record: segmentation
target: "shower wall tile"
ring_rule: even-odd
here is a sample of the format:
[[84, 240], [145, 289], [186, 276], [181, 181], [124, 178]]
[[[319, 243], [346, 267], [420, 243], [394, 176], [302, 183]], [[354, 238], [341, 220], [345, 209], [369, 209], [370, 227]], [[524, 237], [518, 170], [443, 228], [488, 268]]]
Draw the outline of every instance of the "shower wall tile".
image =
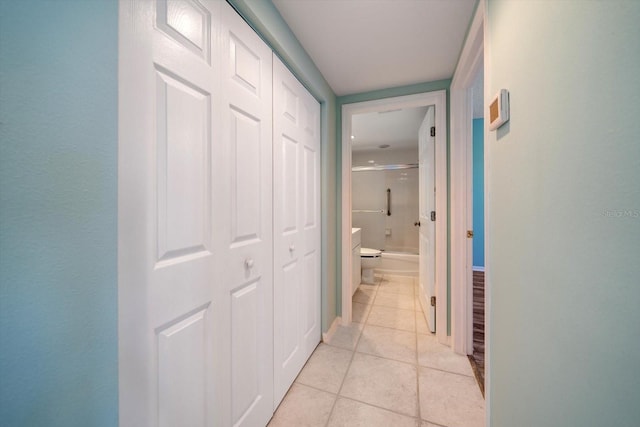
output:
[[[391, 216], [373, 213], [353, 213], [352, 220], [352, 226], [362, 228], [362, 246], [393, 251], [418, 253], [418, 228], [414, 225], [418, 220], [418, 169], [403, 169], [405, 170], [356, 172], [352, 174], [352, 206], [354, 210], [378, 210], [387, 208], [386, 201], [387, 189], [391, 189]], [[353, 166], [364, 166], [371, 165], [371, 160], [376, 164], [405, 164], [418, 162], [417, 140], [415, 149], [365, 151], [361, 152], [353, 152]], [[387, 229], [389, 234], [384, 233]]]

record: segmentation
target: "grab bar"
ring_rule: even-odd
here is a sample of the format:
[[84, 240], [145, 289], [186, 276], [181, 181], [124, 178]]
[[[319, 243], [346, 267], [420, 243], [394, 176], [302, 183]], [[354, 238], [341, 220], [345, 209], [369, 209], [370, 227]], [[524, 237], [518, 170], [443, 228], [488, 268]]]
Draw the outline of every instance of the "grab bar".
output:
[[419, 168], [419, 163], [409, 163], [407, 164], [399, 164], [379, 165], [357, 166], [352, 167], [352, 172], [375, 171], [384, 171], [393, 170], [410, 169]]
[[355, 209], [357, 210], [352, 210], [352, 213], [382, 213], [382, 214], [386, 213], [385, 210], [381, 209], [382, 210], [361, 210]]
[[391, 189], [387, 189], [387, 216], [391, 216]]

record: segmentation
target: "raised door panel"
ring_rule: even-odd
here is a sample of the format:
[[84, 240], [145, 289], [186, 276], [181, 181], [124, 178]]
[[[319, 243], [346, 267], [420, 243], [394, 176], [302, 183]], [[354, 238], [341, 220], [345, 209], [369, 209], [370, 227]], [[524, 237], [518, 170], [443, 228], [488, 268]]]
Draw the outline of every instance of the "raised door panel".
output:
[[231, 352], [233, 356], [231, 362], [231, 383], [234, 390], [234, 397], [232, 401], [232, 419], [235, 425], [244, 418], [262, 399], [260, 376], [261, 348], [259, 339], [260, 333], [260, 293], [261, 284], [259, 280], [251, 282], [232, 293], [231, 300]]
[[319, 307], [320, 309], [319, 293], [315, 291], [318, 284], [319, 272], [319, 267], [318, 263], [319, 259], [317, 250], [312, 250], [304, 256], [302, 276], [303, 280], [301, 282], [305, 288], [302, 293], [302, 301], [300, 317], [304, 342], [307, 347], [314, 344], [317, 339], [317, 333], [319, 329]]
[[293, 260], [282, 267], [283, 274], [281, 276], [279, 284], [280, 291], [278, 296], [280, 297], [278, 306], [281, 308], [279, 319], [279, 324], [281, 328], [277, 333], [282, 334], [281, 345], [277, 347], [278, 359], [280, 363], [279, 369], [289, 374], [287, 376], [295, 375], [295, 361], [299, 353], [298, 331], [299, 327], [297, 321], [300, 308], [298, 304], [299, 286], [299, 269], [297, 260]]
[[230, 203], [231, 233], [230, 241], [232, 247], [254, 243], [261, 239], [261, 217], [255, 213], [261, 212], [261, 191], [265, 190], [260, 171], [263, 166], [261, 162], [265, 154], [261, 143], [265, 143], [261, 139], [261, 121], [245, 112], [230, 107], [230, 138], [231, 146], [229, 164], [231, 171]]
[[[304, 253], [306, 255], [312, 251], [318, 251], [319, 257], [320, 237], [320, 226], [319, 222], [320, 214], [320, 203], [319, 176], [320, 162], [319, 147], [306, 143], [302, 152], [300, 178], [302, 185], [302, 204], [301, 208], [302, 222], [301, 220], [304, 237]], [[312, 139], [307, 135], [307, 140]]]
[[157, 27], [167, 34], [184, 48], [190, 51], [207, 62], [210, 62], [211, 44], [211, 10], [202, 4], [194, 0], [158, 0], [156, 13], [157, 23]]
[[319, 165], [319, 105], [278, 59], [274, 57], [274, 171], [274, 277], [274, 358], [275, 407], [280, 402], [289, 387], [320, 340], [320, 282]]
[[157, 186], [157, 258], [160, 266], [186, 256], [206, 255], [211, 249], [210, 223], [211, 191], [210, 185], [211, 173], [209, 159], [211, 139], [210, 133], [211, 123], [210, 93], [164, 71], [156, 70], [157, 88], [156, 96], [157, 128], [157, 164], [156, 168]]
[[298, 161], [299, 143], [286, 134], [279, 135], [280, 146], [278, 164], [276, 170], [280, 169], [280, 175], [277, 187], [274, 185], [278, 192], [276, 196], [280, 201], [278, 208], [281, 215], [279, 223], [280, 227], [276, 230], [285, 236], [298, 232], [298, 208], [297, 210], [299, 196], [298, 185]]
[[196, 427], [207, 425], [206, 397], [207, 391], [206, 381], [208, 364], [205, 358], [207, 343], [212, 338], [207, 317], [210, 313], [204, 308], [173, 324], [168, 325], [158, 331], [159, 425], [163, 427], [170, 427], [178, 425], [188, 425]]

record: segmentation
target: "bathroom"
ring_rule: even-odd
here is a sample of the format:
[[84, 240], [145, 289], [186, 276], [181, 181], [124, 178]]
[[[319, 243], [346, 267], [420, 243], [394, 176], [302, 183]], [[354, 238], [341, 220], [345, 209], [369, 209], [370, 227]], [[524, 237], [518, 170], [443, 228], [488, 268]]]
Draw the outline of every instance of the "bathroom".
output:
[[372, 112], [353, 115], [351, 136], [352, 164], [351, 184], [352, 228], [360, 229], [362, 282], [371, 283], [383, 274], [418, 276], [419, 246], [419, 196], [418, 140], [419, 128], [424, 120], [428, 107], [415, 107], [379, 112]]

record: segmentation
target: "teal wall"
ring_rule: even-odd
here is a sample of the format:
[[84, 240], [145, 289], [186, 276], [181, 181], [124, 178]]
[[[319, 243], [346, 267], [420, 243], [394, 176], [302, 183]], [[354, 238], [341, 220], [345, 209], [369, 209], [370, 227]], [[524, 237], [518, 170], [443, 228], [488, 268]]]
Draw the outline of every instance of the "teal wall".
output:
[[337, 168], [336, 123], [336, 97], [329, 85], [294, 35], [270, 0], [227, 0], [270, 46], [296, 76], [316, 98], [321, 104], [322, 160], [321, 158], [322, 220], [322, 328], [325, 332], [339, 313], [338, 303], [341, 290], [338, 285], [340, 278], [340, 259], [341, 253], [338, 220], [340, 213], [337, 201], [338, 196], [337, 177], [339, 173]]
[[44, 1], [0, 1], [0, 426], [116, 426], [118, 421], [117, 318], [117, 70], [118, 7], [115, 1]]
[[489, 0], [487, 6], [485, 77], [490, 94], [504, 87], [510, 91], [511, 120], [496, 132], [485, 134], [487, 162], [487, 288], [490, 301], [488, 348], [488, 391], [491, 426], [618, 426], [639, 426], [640, 418], [640, 119], [640, 1], [515, 1]]
[[485, 267], [484, 252], [484, 246], [485, 242], [484, 233], [484, 119], [480, 118], [478, 119], [473, 119], [473, 126], [472, 130], [473, 140], [473, 230], [473, 267]]
[[[338, 170], [341, 171], [342, 165], [342, 105], [349, 104], [416, 94], [442, 90], [446, 90], [447, 114], [447, 162], [448, 166], [450, 162], [450, 141], [449, 139], [450, 131], [449, 108], [450, 110], [449, 91], [451, 81], [450, 79], [436, 81], [416, 84], [361, 93], [342, 96], [337, 98], [336, 138], [339, 147], [337, 152], [338, 160]], [[451, 263], [448, 257], [447, 268], [447, 310], [448, 314], [447, 319], [447, 334], [450, 335], [451, 331], [451, 303], [450, 299], [451, 291], [451, 285], [450, 281], [451, 273]], [[447, 179], [447, 197], [448, 203], [447, 212], [447, 216], [450, 220], [450, 168], [449, 166]], [[339, 227], [342, 227], [341, 214], [342, 206], [341, 195], [337, 202], [339, 215], [338, 214]], [[338, 175], [338, 192], [342, 187], [341, 174]], [[447, 231], [447, 244], [450, 248], [450, 228]], [[338, 298], [338, 312], [341, 313], [341, 300]], [[341, 287], [338, 281], [338, 292], [341, 292]], [[350, 228], [351, 224], [346, 226]]]

